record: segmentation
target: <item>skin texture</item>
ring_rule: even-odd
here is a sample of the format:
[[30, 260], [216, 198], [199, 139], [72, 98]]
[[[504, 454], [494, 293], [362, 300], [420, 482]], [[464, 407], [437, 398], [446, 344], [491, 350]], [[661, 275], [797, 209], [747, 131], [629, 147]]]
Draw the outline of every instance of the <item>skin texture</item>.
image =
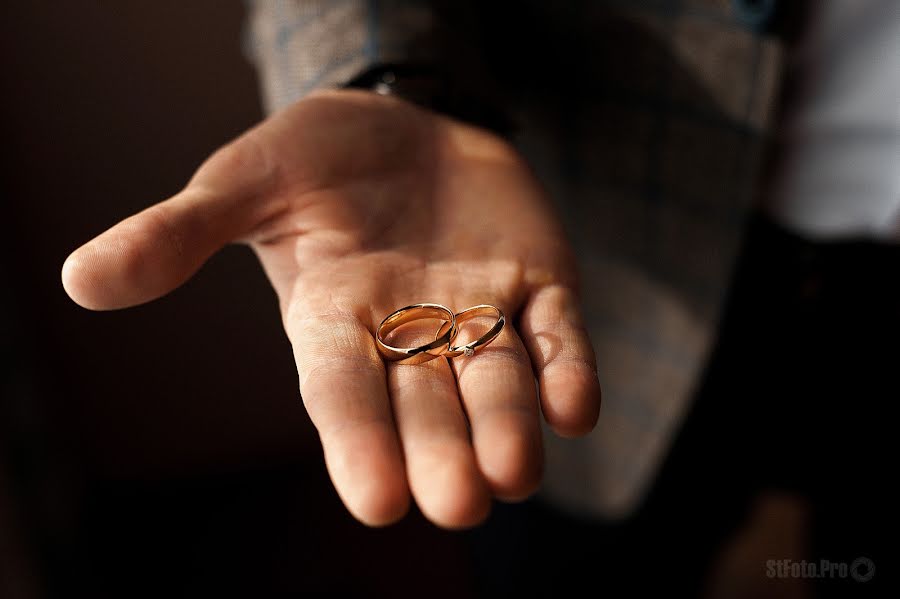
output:
[[[188, 279], [211, 255], [227, 243], [247, 243], [257, 255], [278, 296], [285, 330], [293, 347], [304, 405], [319, 433], [331, 479], [348, 510], [366, 525], [386, 525], [404, 516], [412, 496], [426, 516], [440, 527], [473, 527], [487, 516], [492, 497], [510, 501], [525, 498], [539, 487], [542, 464], [540, 414], [559, 435], [576, 436], [592, 430], [601, 404], [595, 361], [577, 303], [574, 262], [570, 250], [539, 186], [520, 156], [502, 140], [489, 133], [431, 113], [403, 101], [360, 91], [319, 92], [276, 114], [210, 156], [182, 192], [123, 221], [72, 253], [62, 268], [63, 285], [74, 302], [96, 311], [141, 304], [166, 294]], [[439, 359], [420, 365], [384, 364], [372, 338], [381, 319], [399, 306], [428, 301], [442, 303], [457, 311], [474, 304], [491, 303], [503, 309], [509, 321], [498, 338], [471, 358]]]

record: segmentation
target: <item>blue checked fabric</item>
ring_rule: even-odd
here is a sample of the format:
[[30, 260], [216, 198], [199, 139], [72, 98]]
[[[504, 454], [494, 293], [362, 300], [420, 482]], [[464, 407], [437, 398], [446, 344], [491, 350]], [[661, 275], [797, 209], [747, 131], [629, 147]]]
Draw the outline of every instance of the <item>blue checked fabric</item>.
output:
[[[526, 0], [508, 4], [508, 20], [495, 25], [515, 29], [511, 44], [493, 62], [538, 63], [537, 76], [499, 82], [511, 88], [509, 107], [520, 126], [513, 141], [531, 163], [556, 203], [577, 253], [583, 281], [583, 301], [604, 390], [604, 405], [596, 431], [583, 439], [563, 441], [547, 430], [544, 498], [574, 512], [612, 519], [624, 517], [636, 509], [652, 482], [688, 408], [708, 356], [746, 219], [756, 195], [762, 149], [768, 139], [785, 60], [781, 43], [763, 33], [776, 4], [771, 1], [684, 0], [576, 1], [561, 3]], [[318, 88], [338, 86], [375, 62], [451, 59], [435, 55], [427, 40], [440, 25], [430, 3], [394, 0], [250, 0], [247, 51], [258, 67], [265, 106], [272, 112]], [[559, 71], [578, 88], [577, 99], [558, 107], [541, 81]]]

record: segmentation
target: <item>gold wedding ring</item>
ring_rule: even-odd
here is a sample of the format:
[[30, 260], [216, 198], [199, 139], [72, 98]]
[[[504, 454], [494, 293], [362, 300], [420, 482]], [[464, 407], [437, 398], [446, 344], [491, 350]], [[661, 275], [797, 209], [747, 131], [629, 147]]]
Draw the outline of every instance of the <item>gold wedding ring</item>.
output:
[[[443, 305], [430, 303], [420, 303], [404, 307], [397, 310], [386, 317], [379, 326], [376, 333], [376, 339], [378, 350], [385, 359], [403, 364], [420, 364], [444, 355], [448, 350], [458, 331], [455, 315], [452, 310]], [[412, 322], [435, 318], [445, 321], [440, 328], [439, 333], [432, 342], [413, 348], [400, 348], [389, 345], [385, 342], [387, 336], [402, 325]]]
[[[505, 323], [505, 317], [500, 308], [487, 304], [473, 306], [455, 314], [455, 324], [457, 328], [464, 322], [478, 316], [493, 316], [497, 318], [497, 322], [483, 335], [474, 341], [458, 346], [449, 346], [443, 355], [450, 358], [461, 355], [472, 356], [476, 350], [491, 343], [500, 333]], [[445, 337], [448, 322], [443, 324], [438, 330], [436, 339]]]

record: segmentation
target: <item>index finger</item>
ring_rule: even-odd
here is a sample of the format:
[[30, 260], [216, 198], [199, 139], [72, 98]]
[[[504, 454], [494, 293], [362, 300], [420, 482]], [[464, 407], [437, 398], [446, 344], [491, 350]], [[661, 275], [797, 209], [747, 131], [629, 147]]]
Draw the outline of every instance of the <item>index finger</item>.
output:
[[308, 306], [296, 303], [286, 312], [285, 327], [292, 345], [299, 377], [301, 396], [311, 419], [319, 433], [329, 474], [338, 493], [349, 511], [359, 520], [369, 525], [380, 526], [396, 521], [406, 513], [409, 505], [409, 492], [402, 454], [393, 419], [387, 388], [384, 364], [376, 349], [369, 329], [355, 315], [333, 311], [318, 315]]

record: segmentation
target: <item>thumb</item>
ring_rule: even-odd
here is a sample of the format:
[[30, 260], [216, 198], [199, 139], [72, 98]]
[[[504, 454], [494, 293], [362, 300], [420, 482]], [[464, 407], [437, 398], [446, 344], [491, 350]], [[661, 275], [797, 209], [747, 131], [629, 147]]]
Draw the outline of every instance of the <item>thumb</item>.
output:
[[219, 150], [200, 168], [185, 190], [168, 199], [124, 220], [75, 251], [66, 260], [62, 269], [62, 283], [71, 300], [93, 311], [128, 307], [155, 299], [178, 287], [193, 275], [208, 258], [226, 244], [245, 235], [269, 216], [263, 196], [272, 183], [273, 173], [259, 144], [248, 134]]

